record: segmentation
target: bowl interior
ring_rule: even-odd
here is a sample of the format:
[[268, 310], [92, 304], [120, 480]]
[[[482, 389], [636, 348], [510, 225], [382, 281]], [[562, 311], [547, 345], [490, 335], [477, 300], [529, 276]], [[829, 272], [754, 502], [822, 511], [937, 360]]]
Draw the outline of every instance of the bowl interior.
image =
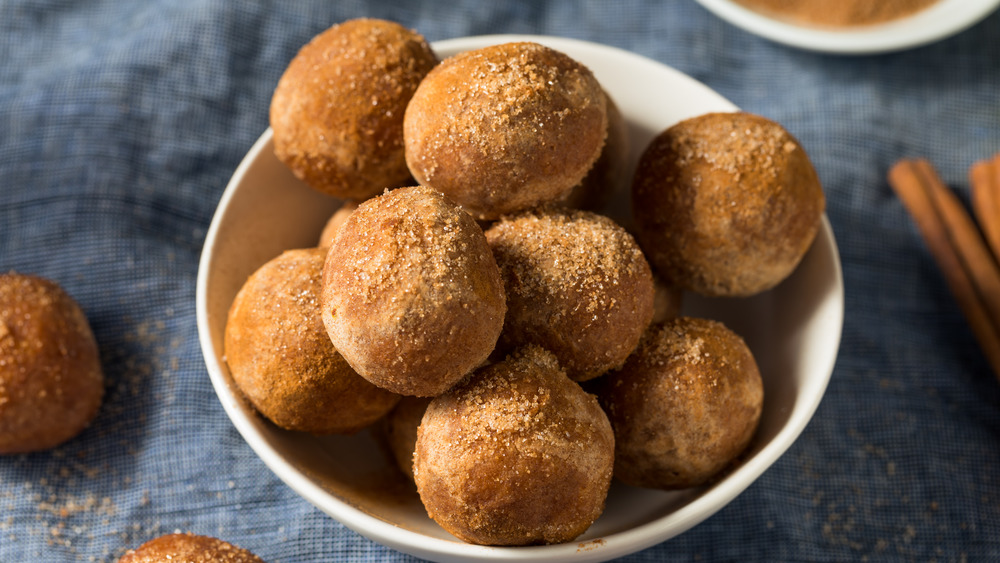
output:
[[[340, 203], [303, 185], [275, 158], [269, 129], [262, 135], [236, 171], [221, 200], [206, 241], [199, 270], [197, 300], [199, 332], [209, 374], [224, 409], [248, 443], [276, 475], [313, 504], [356, 531], [395, 549], [431, 560], [604, 560], [639, 550], [679, 534], [717, 511], [750, 484], [791, 445], [813, 414], [827, 386], [839, 345], [843, 315], [843, 286], [834, 236], [825, 217], [818, 238], [795, 273], [772, 291], [747, 299], [709, 299], [685, 295], [684, 314], [719, 319], [744, 337], [759, 362], [765, 386], [765, 405], [759, 430], [743, 461], [715, 485], [676, 492], [652, 491], [613, 484], [605, 512], [577, 543], [523, 548], [497, 548], [468, 545], [452, 537], [427, 517], [413, 487], [395, 467], [374, 431], [363, 431], [355, 435], [319, 437], [281, 430], [262, 418], [244, 401], [232, 383], [224, 360], [222, 342], [228, 307], [245, 280], [257, 268], [286, 249], [316, 246], [323, 225]], [[651, 138], [676, 121], [706, 112], [736, 110], [735, 106], [703, 85], [659, 63], [613, 48], [572, 40], [531, 36], [487, 36], [438, 42], [433, 45], [440, 56], [511, 40], [533, 40], [566, 52], [591, 68], [620, 108], [629, 126], [632, 167]], [[628, 224], [628, 200], [615, 202], [607, 213]]]
[[985, 17], [1000, 5], [1000, 0], [940, 0], [923, 10], [903, 18], [874, 25], [839, 28], [818, 28], [775, 19], [749, 9], [731, 0], [697, 0], [704, 7], [730, 23], [745, 30], [779, 43], [810, 50], [844, 54], [869, 54], [902, 50], [930, 43], [957, 33], [971, 26]]

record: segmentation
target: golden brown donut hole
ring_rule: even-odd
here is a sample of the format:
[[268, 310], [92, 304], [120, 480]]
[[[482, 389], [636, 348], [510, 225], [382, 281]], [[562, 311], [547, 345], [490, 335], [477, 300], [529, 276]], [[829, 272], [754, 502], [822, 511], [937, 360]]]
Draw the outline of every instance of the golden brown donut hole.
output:
[[749, 296], [774, 287], [794, 270], [817, 234], [826, 201], [816, 173], [802, 145], [780, 125], [760, 116], [739, 112], [705, 114], [677, 123], [653, 139], [641, 157], [633, 182], [633, 208], [637, 237], [651, 264], [671, 284], [709, 296]]
[[612, 475], [614, 442], [612, 430], [595, 397], [587, 393], [565, 375], [553, 355], [538, 347], [528, 347], [500, 362], [481, 369], [443, 395], [433, 398], [419, 427], [414, 460], [415, 479], [420, 497], [431, 518], [452, 534], [467, 542], [488, 545], [524, 545], [568, 542], [584, 532], [602, 512]]
[[247, 550], [216, 538], [188, 533], [173, 533], [149, 540], [137, 548], [129, 550], [119, 558], [118, 563], [167, 563], [190, 562], [219, 563], [265, 563], [259, 557]]
[[763, 401], [763, 385], [756, 361], [743, 339], [718, 321], [688, 317], [680, 317], [650, 327], [639, 346], [621, 370], [607, 374], [598, 382], [597, 393], [615, 431], [615, 477], [628, 485], [662, 489], [675, 489], [704, 484], [717, 475], [746, 449], [759, 423]]
[[501, 341], [506, 350], [529, 344], [537, 344], [551, 351], [573, 380], [584, 381], [621, 366], [637, 344], [653, 315], [654, 291], [650, 268], [633, 237], [611, 219], [591, 212], [558, 208], [543, 208], [504, 218], [494, 224], [485, 234], [502, 273], [508, 299], [508, 310]]
[[36, 276], [11, 272], [0, 275], [0, 454], [24, 453], [49, 449], [61, 444], [83, 431], [94, 420], [103, 399], [104, 381], [97, 344], [89, 323], [79, 305], [56, 282]]
[[452, 56], [433, 69], [421, 83], [406, 110], [404, 122], [405, 154], [410, 171], [418, 182], [442, 191], [479, 219], [489, 219], [564, 198], [584, 177], [600, 155], [607, 131], [607, 119], [604, 93], [589, 69], [563, 53], [535, 43], [519, 42], [486, 47]]
[[337, 197], [362, 200], [391, 187], [412, 183], [405, 159], [402, 124], [406, 107], [419, 83], [437, 62], [437, 57], [422, 36], [394, 22], [362, 18], [347, 21], [329, 28], [306, 44], [291, 61], [277, 84], [269, 107], [275, 154], [300, 179], [317, 190]]
[[371, 424], [389, 412], [399, 400], [399, 396], [373, 385], [357, 374], [336, 350], [323, 325], [320, 311], [321, 277], [326, 253], [323, 248], [289, 250], [264, 264], [248, 278], [231, 305], [225, 332], [225, 357], [234, 382], [258, 411], [281, 428], [317, 434], [352, 433]]
[[507, 304], [499, 272], [483, 232], [470, 215], [439, 192], [427, 187], [399, 188], [362, 203], [345, 222], [328, 253], [323, 275], [322, 315], [325, 326], [335, 346], [357, 372], [376, 385], [403, 395], [432, 396], [442, 393], [484, 361], [493, 349], [502, 328]]

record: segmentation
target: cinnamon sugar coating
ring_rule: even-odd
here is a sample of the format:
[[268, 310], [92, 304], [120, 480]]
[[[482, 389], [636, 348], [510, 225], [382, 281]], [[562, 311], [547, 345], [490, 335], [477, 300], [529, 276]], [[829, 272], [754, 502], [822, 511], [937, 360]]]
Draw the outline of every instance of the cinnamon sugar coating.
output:
[[614, 428], [616, 444], [615, 459], [615, 477], [628, 485], [662, 489], [676, 489], [704, 484], [712, 479], [746, 449], [758, 425], [763, 406], [763, 385], [755, 359], [742, 338], [717, 321], [687, 317], [679, 317], [650, 327], [636, 351], [620, 371], [610, 373], [599, 381], [598, 396]]
[[535, 343], [554, 353], [571, 378], [578, 381], [590, 379], [621, 366], [637, 344], [653, 315], [654, 291], [650, 267], [632, 236], [609, 218], [592, 212], [554, 208], [543, 208], [502, 219], [489, 228], [486, 235], [503, 277], [508, 299], [508, 312], [501, 341], [505, 349]]
[[87, 427], [96, 416], [103, 399], [104, 381], [97, 343], [87, 319], [77, 303], [56, 282], [36, 276], [11, 272], [0, 275], [0, 454], [26, 453], [52, 448], [77, 435]]
[[273, 132], [275, 154], [299, 178], [316, 190], [338, 197], [362, 200], [386, 189], [412, 183], [404, 156], [402, 123], [406, 107], [419, 83], [438, 61], [430, 46], [421, 35], [394, 22], [363, 18], [346, 21], [322, 32], [305, 45], [291, 61], [277, 84], [270, 106], [270, 122]]
[[130, 550], [120, 557], [117, 563], [173, 563], [177, 562], [192, 563], [265, 563], [259, 557], [247, 550], [216, 538], [188, 533], [175, 533], [161, 536], [148, 541], [137, 548]]
[[257, 410], [281, 428], [317, 434], [352, 433], [373, 423], [391, 410], [401, 397], [373, 385], [357, 374], [336, 350], [327, 333], [320, 314], [321, 278], [326, 253], [323, 248], [290, 250], [269, 261], [248, 278], [231, 305], [225, 332], [225, 356], [234, 382]]
[[561, 52], [535, 43], [519, 42], [492, 46], [452, 56], [433, 69], [421, 83], [407, 108], [404, 121], [405, 155], [410, 171], [420, 184], [434, 187], [454, 199], [478, 219], [489, 219], [564, 198], [583, 178], [599, 157], [607, 131], [606, 103], [602, 89], [589, 69]]
[[883, 0], [876, 2], [865, 0], [735, 0], [740, 4], [768, 16], [802, 25], [809, 25], [823, 28], [830, 27], [846, 27], [865, 26], [888, 22], [912, 15], [927, 8], [941, 0]]
[[323, 275], [322, 315], [324, 323], [335, 346], [359, 374], [380, 387], [405, 395], [432, 396], [442, 393], [486, 359], [494, 347], [501, 330], [506, 309], [506, 299], [498, 268], [482, 230], [468, 213], [440, 193], [428, 187], [400, 188], [362, 203], [348, 218], [328, 253]]
[[614, 437], [607, 418], [595, 399], [564, 374], [553, 355], [538, 347], [528, 347], [496, 364], [481, 369], [448, 392], [432, 400], [419, 427], [414, 463], [417, 489], [430, 517], [452, 534], [468, 542], [489, 545], [525, 545], [568, 542], [583, 533], [602, 512], [613, 471]]
[[656, 137], [642, 155], [633, 182], [633, 213], [636, 223], [636, 235], [651, 264], [671, 284], [709, 296], [749, 296], [774, 287], [794, 271], [816, 236], [826, 201], [815, 170], [802, 146], [779, 124], [762, 117], [740, 112], [706, 114], [677, 123]]

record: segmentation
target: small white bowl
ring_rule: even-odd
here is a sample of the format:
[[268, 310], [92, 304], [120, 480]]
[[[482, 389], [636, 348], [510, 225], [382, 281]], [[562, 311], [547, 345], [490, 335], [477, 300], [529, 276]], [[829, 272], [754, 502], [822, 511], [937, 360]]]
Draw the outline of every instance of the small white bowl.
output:
[[[782, 455], [803, 430], [819, 404], [831, 376], [841, 337], [844, 297], [839, 255], [826, 217], [816, 241], [795, 273], [775, 289], [750, 299], [717, 300], [686, 297], [685, 313], [719, 319], [744, 336], [760, 364], [765, 386], [765, 403], [759, 430], [743, 462], [714, 485], [675, 492], [644, 490], [613, 483], [605, 512], [579, 540], [567, 544], [511, 548], [469, 545], [451, 536], [427, 517], [412, 484], [405, 481], [368, 430], [352, 436], [319, 437], [284, 431], [263, 419], [244, 401], [233, 384], [223, 357], [223, 334], [229, 305], [246, 278], [261, 265], [288, 248], [316, 246], [323, 224], [340, 203], [301, 184], [274, 156], [270, 129], [263, 134], [238, 167], [222, 197], [206, 239], [197, 282], [197, 318], [201, 343], [211, 380], [226, 413], [245, 440], [275, 474], [308, 501], [353, 530], [387, 546], [418, 557], [438, 561], [602, 561], [635, 552], [674, 537], [709, 517], [737, 496]], [[633, 165], [653, 136], [679, 120], [706, 112], [736, 110], [735, 106], [695, 80], [654, 61], [614, 48], [574, 40], [533, 36], [484, 36], [436, 42], [433, 46], [440, 56], [514, 40], [536, 41], [565, 52], [590, 67], [622, 111], [630, 127]], [[620, 202], [611, 215], [627, 208], [627, 202]]]
[[1000, 5], [1000, 0], [940, 0], [923, 10], [906, 17], [879, 24], [841, 28], [822, 28], [800, 25], [772, 18], [752, 10], [731, 0], [696, 0], [704, 7], [726, 21], [745, 30], [776, 42], [804, 49], [838, 54], [871, 54], [903, 50], [934, 42], [955, 34], [973, 25], [984, 18]]

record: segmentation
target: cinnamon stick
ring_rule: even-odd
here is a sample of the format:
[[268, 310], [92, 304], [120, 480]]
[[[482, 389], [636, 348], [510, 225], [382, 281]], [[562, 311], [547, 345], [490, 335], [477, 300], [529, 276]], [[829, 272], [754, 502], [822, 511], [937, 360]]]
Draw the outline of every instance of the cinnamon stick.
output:
[[992, 158], [977, 162], [970, 168], [969, 177], [972, 190], [972, 201], [973, 211], [989, 245], [995, 257], [1000, 261], [1000, 152]]
[[913, 218], [971, 328], [996, 377], [1000, 380], [1000, 267], [986, 245], [978, 229], [956, 196], [943, 183], [929, 162], [922, 159], [900, 161], [889, 170], [889, 182]]

